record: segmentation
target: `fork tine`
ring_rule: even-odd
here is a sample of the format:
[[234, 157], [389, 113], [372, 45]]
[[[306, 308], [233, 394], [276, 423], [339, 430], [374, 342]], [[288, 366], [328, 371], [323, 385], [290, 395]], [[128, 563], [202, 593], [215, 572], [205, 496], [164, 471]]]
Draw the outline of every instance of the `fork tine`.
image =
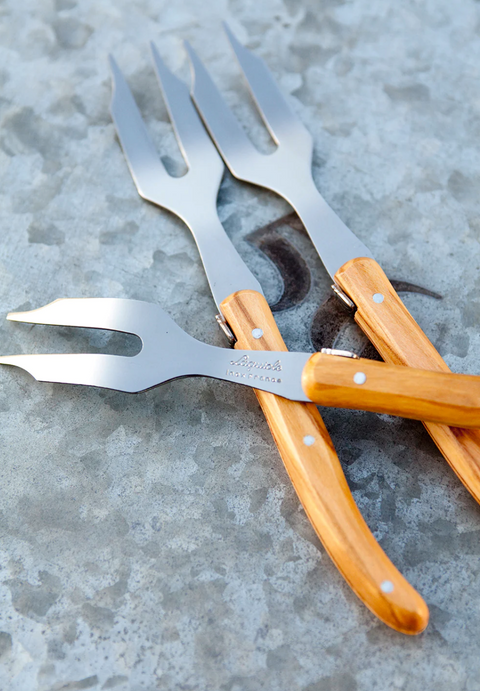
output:
[[195, 103], [201, 102], [200, 114], [210, 135], [222, 154], [227, 164], [234, 173], [237, 162], [246, 159], [251, 162], [253, 157], [262, 157], [245, 133], [240, 124], [222, 97], [206, 69], [189, 43], [185, 41], [185, 46], [191, 62], [193, 78], [192, 89], [192, 97]]
[[137, 336], [144, 342], [152, 330], [160, 325], [165, 329], [173, 333], [183, 332], [169, 316], [157, 305], [137, 300], [113, 298], [63, 298], [31, 311], [8, 313], [7, 320], [35, 324], [92, 328], [129, 333]]
[[113, 389], [131, 393], [139, 392], [136, 368], [132, 364], [133, 357], [107, 355], [103, 354], [24, 354], [0, 357], [0, 365], [10, 365], [23, 369], [33, 376], [37, 381], [44, 382], [82, 385]]
[[312, 137], [290, 107], [280, 91], [264, 61], [259, 57], [253, 54], [241, 44], [225, 22], [223, 26], [244, 75], [253, 98], [268, 129], [275, 142], [279, 144], [284, 140], [290, 140], [294, 131], [298, 135]]
[[133, 301], [110, 298], [61, 298], [37, 309], [23, 312], [12, 312], [7, 315], [7, 319], [12, 321], [37, 324], [93, 328], [131, 333], [135, 333], [136, 311], [131, 309]]
[[158, 186], [158, 181], [170, 182], [171, 178], [165, 169], [159, 157], [156, 149], [149, 135], [135, 101], [126, 81], [114, 58], [111, 54], [109, 58], [114, 89], [112, 95], [110, 110], [130, 171], [140, 195], [147, 200], [151, 200]]
[[150, 45], [158, 80], [181, 151], [188, 165], [208, 165], [212, 174], [212, 168], [215, 163], [219, 173], [223, 173], [224, 168], [223, 163], [211, 139], [208, 135], [192, 102], [187, 85], [169, 70], [160, 56], [155, 45], [152, 41]]

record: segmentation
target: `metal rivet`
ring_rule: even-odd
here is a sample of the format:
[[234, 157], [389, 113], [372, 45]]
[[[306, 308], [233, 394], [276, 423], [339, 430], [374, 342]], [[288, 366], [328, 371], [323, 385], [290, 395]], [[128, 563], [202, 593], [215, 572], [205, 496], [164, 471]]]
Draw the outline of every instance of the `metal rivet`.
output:
[[384, 300], [384, 296], [380, 293], [375, 293], [373, 296], [373, 300], [374, 302], [379, 304], [383, 302]]
[[367, 378], [365, 374], [362, 372], [358, 372], [354, 375], [353, 379], [356, 384], [361, 385], [365, 383]]
[[312, 446], [315, 442], [315, 440], [314, 436], [310, 435], [306, 435], [303, 439], [304, 444], [308, 446]]
[[258, 339], [262, 337], [263, 335], [263, 330], [260, 328], [254, 328], [252, 331], [252, 336], [256, 339]]
[[392, 582], [388, 580], [386, 580], [382, 582], [380, 586], [382, 591], [385, 593], [390, 593], [394, 590], [394, 586]]

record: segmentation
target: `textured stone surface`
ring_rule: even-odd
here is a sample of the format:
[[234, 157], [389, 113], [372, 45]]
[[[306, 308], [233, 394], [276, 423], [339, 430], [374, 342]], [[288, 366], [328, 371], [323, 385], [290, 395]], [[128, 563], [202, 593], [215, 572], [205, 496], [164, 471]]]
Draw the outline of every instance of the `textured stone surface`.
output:
[[[480, 513], [419, 424], [356, 412], [326, 411], [324, 415], [358, 505], [384, 549], [426, 600], [432, 613], [430, 627], [414, 640], [385, 628], [362, 606], [339, 575], [316, 538], [294, 494], [252, 392], [202, 379], [179, 381], [139, 396], [34, 382], [27, 374], [5, 368], [0, 373], [0, 688], [12, 690], [140, 689], [338, 691], [480, 689]], [[110, 81], [106, 54], [113, 52], [128, 78], [168, 168], [180, 172], [182, 166], [151, 66], [147, 42], [153, 38], [172, 70], [189, 77], [182, 40], [188, 38], [204, 58], [233, 108], [261, 148], [271, 146], [248, 100], [219, 22], [226, 18], [243, 41], [266, 59], [315, 139], [314, 177], [329, 203], [373, 251], [391, 277], [423, 286], [444, 296], [441, 301], [411, 292], [404, 300], [454, 370], [478, 373], [480, 300], [479, 267], [480, 4], [471, 0], [406, 0], [279, 0], [143, 1], [4, 0], [0, 30], [0, 225], [0, 318], [10, 310], [41, 306], [60, 296], [113, 296], [158, 301], [191, 335], [223, 346], [214, 318], [215, 310], [192, 238], [180, 221], [139, 200], [109, 118]], [[246, 236], [290, 211], [280, 198], [225, 178], [220, 195], [220, 217], [240, 252], [261, 279], [270, 301], [277, 302], [283, 290], [278, 272]], [[304, 301], [276, 314], [290, 348], [311, 348], [311, 322], [317, 306], [328, 298], [328, 279], [304, 234], [282, 223], [275, 233], [298, 249], [302, 287], [311, 274], [311, 289]], [[0, 333], [0, 353], [136, 348], [132, 340], [102, 333], [3, 323]], [[337, 342], [363, 344], [350, 326], [338, 334]]]

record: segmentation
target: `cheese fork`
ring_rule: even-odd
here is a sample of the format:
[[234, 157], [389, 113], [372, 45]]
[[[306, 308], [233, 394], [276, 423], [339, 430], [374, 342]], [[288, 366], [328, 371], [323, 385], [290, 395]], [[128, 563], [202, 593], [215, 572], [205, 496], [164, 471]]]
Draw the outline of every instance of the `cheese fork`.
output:
[[[212, 293], [219, 310], [218, 321], [238, 349], [277, 352], [287, 350], [259, 283], [242, 260], [221, 225], [216, 208], [216, 200], [224, 168], [222, 160], [204, 127], [192, 102], [187, 86], [170, 72], [152, 45], [155, 70], [188, 171], [184, 176], [175, 179], [168, 175], [151, 140], [127, 83], [115, 61], [111, 58], [113, 89], [111, 112], [126, 159], [139, 194], [145, 199], [179, 216], [188, 226], [195, 238]], [[355, 504], [333, 445], [317, 408], [313, 403], [292, 401], [256, 387], [255, 392], [293, 485], [318, 536], [337, 567], [354, 591], [376, 616], [396, 630], [410, 634], [417, 634], [427, 626], [428, 609], [420, 596], [395, 568], [374, 538]]]
[[24, 354], [0, 357], [0, 364], [17, 366], [27, 371], [38, 381], [86, 385], [112, 389], [130, 393], [138, 393], [181, 377], [204, 376], [242, 384], [292, 400], [342, 408], [356, 409], [417, 419], [421, 417], [446, 423], [480, 426], [480, 377], [411, 369], [360, 358], [350, 352], [327, 349], [315, 354], [288, 352], [231, 350], [206, 344], [188, 335], [158, 305], [131, 299], [101, 298], [59, 299], [36, 310], [8, 313], [7, 320], [24, 323], [93, 328], [129, 333], [140, 337], [142, 350], [135, 357], [100, 354]]
[[[263, 155], [254, 146], [225, 102], [202, 63], [192, 48], [186, 44], [193, 71], [192, 97], [211, 136], [232, 174], [239, 179], [270, 189], [285, 198], [295, 209], [333, 281], [333, 290], [354, 312], [354, 318], [386, 362], [395, 364], [449, 373], [448, 366], [408, 311], [383, 271], [368, 249], [347, 227], [324, 200], [314, 183], [311, 170], [313, 143], [312, 137], [285, 100], [264, 62], [241, 45], [229, 28], [225, 25], [228, 37], [259, 112], [277, 147], [271, 155]], [[480, 503], [480, 431], [460, 429], [425, 421], [425, 427], [451, 467], [476, 500]]]

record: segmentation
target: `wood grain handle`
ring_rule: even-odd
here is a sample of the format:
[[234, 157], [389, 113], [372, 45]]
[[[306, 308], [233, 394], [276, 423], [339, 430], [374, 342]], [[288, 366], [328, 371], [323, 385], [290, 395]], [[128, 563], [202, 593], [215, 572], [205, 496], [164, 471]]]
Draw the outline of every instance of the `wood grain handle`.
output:
[[311, 357], [303, 371], [302, 386], [307, 396], [314, 402], [320, 405], [363, 410], [452, 425], [462, 425], [466, 427], [480, 427], [480, 377], [408, 368], [364, 359], [350, 359], [327, 354], [317, 353]]
[[[315, 405], [295, 402], [264, 392], [255, 390], [256, 394], [297, 494], [316, 532], [333, 561], [353, 590], [374, 614], [389, 626], [403, 633], [416, 634], [424, 630], [428, 622], [428, 610], [424, 601], [393, 565], [374, 538], [355, 504], [331, 440]], [[286, 348], [267, 303], [261, 294], [248, 290], [233, 294], [222, 302], [221, 309], [237, 339], [237, 347], [242, 349], [286, 351]]]
[[[450, 372], [449, 368], [403, 304], [381, 267], [371, 258], [358, 258], [349, 261], [335, 274], [335, 279], [345, 293], [353, 300], [357, 308], [355, 320], [380, 353], [386, 362], [422, 369], [427, 369], [443, 372]], [[452, 468], [475, 499], [480, 503], [480, 431], [447, 426], [424, 421], [424, 425], [434, 441]]]

